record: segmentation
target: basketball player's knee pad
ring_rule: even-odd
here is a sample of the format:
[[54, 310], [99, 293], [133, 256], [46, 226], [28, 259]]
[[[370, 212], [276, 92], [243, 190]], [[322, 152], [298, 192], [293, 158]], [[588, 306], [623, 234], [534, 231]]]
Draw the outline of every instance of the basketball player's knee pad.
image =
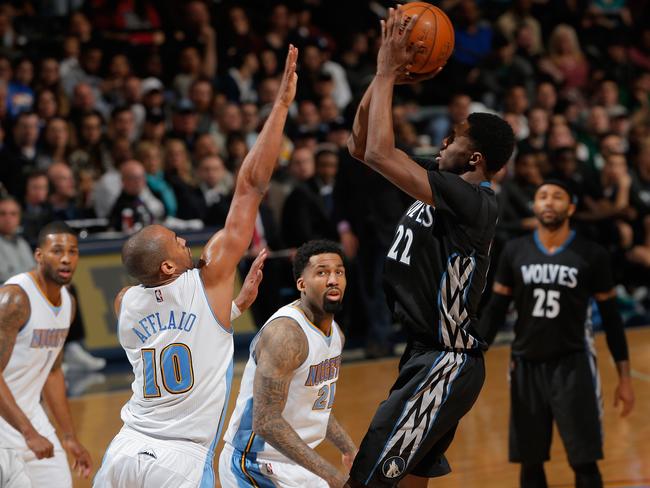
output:
[[525, 463], [521, 465], [520, 478], [520, 488], [547, 488], [547, 483], [542, 463]]
[[575, 482], [576, 488], [602, 488], [603, 486], [601, 475], [596, 462], [590, 462], [592, 463], [570, 464], [575, 474]]

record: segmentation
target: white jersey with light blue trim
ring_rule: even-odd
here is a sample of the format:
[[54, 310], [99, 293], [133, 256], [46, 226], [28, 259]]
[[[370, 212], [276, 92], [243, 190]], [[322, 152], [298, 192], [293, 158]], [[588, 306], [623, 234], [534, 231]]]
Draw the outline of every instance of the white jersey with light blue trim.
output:
[[118, 329], [119, 339], [133, 368], [135, 378], [132, 384], [133, 394], [120, 413], [126, 427], [157, 439], [182, 441], [213, 451], [225, 416], [232, 377], [233, 345], [232, 332], [223, 328], [214, 315], [207, 299], [198, 268], [184, 273], [171, 283], [158, 287], [133, 286], [124, 294], [119, 315]]
[[[12, 353], [2, 375], [18, 405], [41, 435], [53, 435], [54, 431], [40, 403], [42, 390], [53, 365], [63, 346], [69, 330], [72, 310], [70, 297], [66, 287], [61, 287], [61, 304], [58, 308], [52, 305], [29, 273], [22, 273], [7, 280], [4, 285], [17, 285], [27, 294], [30, 305], [30, 315], [28, 321], [18, 332]], [[0, 416], [0, 447], [27, 449], [23, 436]]]
[[255, 349], [263, 328], [277, 318], [286, 317], [293, 319], [302, 329], [307, 339], [309, 349], [307, 358], [296, 370], [289, 387], [287, 400], [282, 415], [302, 440], [313, 449], [325, 439], [329, 418], [336, 394], [336, 384], [339, 374], [341, 362], [342, 340], [338, 325], [334, 321], [328, 338], [315, 325], [310, 322], [298, 307], [298, 301], [279, 309], [266, 323], [253, 340], [250, 347], [250, 355], [243, 375], [235, 409], [224, 437], [226, 442], [247, 455], [257, 455], [257, 459], [293, 463], [262, 438], [254, 433], [252, 426], [253, 400], [253, 385], [256, 368]]

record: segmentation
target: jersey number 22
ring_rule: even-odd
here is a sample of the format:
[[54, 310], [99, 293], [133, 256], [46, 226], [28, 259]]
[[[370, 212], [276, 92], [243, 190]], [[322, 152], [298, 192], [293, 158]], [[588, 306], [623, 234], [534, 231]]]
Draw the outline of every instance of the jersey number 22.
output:
[[[410, 251], [414, 237], [413, 230], [406, 228], [403, 225], [399, 225], [394, 243], [392, 245], [388, 253], [388, 258], [395, 260], [399, 260], [402, 264], [410, 265], [410, 258], [411, 260]], [[402, 239], [404, 237], [405, 244], [402, 252], [398, 259], [399, 250]]]

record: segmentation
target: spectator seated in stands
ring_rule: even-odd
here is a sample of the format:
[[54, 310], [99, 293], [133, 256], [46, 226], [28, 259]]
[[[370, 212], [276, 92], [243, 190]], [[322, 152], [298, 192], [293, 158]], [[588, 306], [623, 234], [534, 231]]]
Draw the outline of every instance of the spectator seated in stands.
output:
[[118, 231], [127, 232], [132, 232], [157, 221], [161, 221], [164, 216], [164, 206], [150, 191], [147, 186], [145, 169], [140, 161], [130, 160], [123, 163], [120, 168], [120, 172], [122, 179], [122, 190], [111, 211], [109, 220], [111, 228]]
[[92, 216], [92, 212], [87, 209], [80, 206], [76, 201], [78, 196], [77, 187], [74, 175], [71, 168], [66, 163], [54, 163], [48, 168], [47, 173], [50, 182], [51, 192], [49, 200], [52, 210], [52, 220], [71, 220], [87, 218]]
[[156, 198], [162, 202], [165, 208], [165, 216], [175, 217], [177, 213], [178, 205], [173, 189], [165, 179], [163, 168], [162, 152], [160, 147], [146, 141], [139, 144], [136, 151], [136, 158], [145, 166], [147, 185]]
[[37, 146], [39, 131], [39, 123], [38, 116], [33, 112], [21, 112], [16, 119], [13, 128], [13, 140], [4, 146], [0, 154], [0, 181], [9, 193], [18, 199], [22, 199], [25, 186], [25, 179], [27, 174], [36, 168], [36, 163], [39, 152]]
[[543, 180], [537, 161], [537, 155], [531, 152], [527, 153], [519, 152], [514, 164], [514, 177], [502, 184], [501, 191], [498, 196], [500, 212], [498, 224], [499, 231], [506, 240], [523, 235], [536, 228], [537, 220], [533, 213], [532, 206], [535, 192]]
[[638, 265], [642, 265], [645, 269], [641, 272], [644, 276], [637, 276], [636, 279], [640, 279], [647, 283], [647, 273], [650, 268], [650, 146], [645, 145], [641, 148], [636, 159], [636, 164], [632, 176], [632, 184], [631, 199], [634, 207], [638, 213], [637, 217], [633, 224], [634, 230], [634, 245], [627, 254], [627, 258], [633, 263]]
[[469, 95], [462, 93], [456, 93], [451, 97], [447, 107], [447, 112], [443, 115], [433, 118], [429, 125], [428, 131], [432, 138], [432, 143], [436, 145], [440, 145], [445, 137], [449, 135], [454, 126], [467, 119], [470, 112], [470, 106], [472, 101]]
[[22, 220], [23, 234], [30, 243], [35, 243], [41, 228], [45, 225], [53, 220], [52, 215], [52, 207], [48, 200], [49, 192], [49, 180], [46, 172], [37, 170], [31, 173], [27, 177]]
[[184, 220], [195, 219], [202, 219], [204, 207], [202, 195], [197, 190], [197, 186], [194, 175], [191, 160], [183, 142], [177, 139], [169, 139], [166, 144], [164, 153], [165, 157], [165, 180], [171, 187], [178, 203], [177, 212], [177, 217]]
[[526, 153], [545, 151], [547, 147], [547, 138], [549, 127], [549, 113], [544, 109], [540, 107], [533, 107], [528, 112], [527, 118], [528, 122], [528, 128], [529, 132], [528, 137], [519, 142], [517, 147], [519, 152]]
[[195, 108], [192, 102], [188, 99], [182, 99], [175, 104], [172, 117], [172, 128], [168, 135], [169, 138], [176, 138], [182, 140], [191, 152], [199, 135], [198, 128], [198, 116]]
[[112, 167], [112, 162], [109, 149], [107, 143], [104, 139], [104, 122], [100, 113], [96, 111], [84, 115], [81, 119], [81, 125], [79, 131], [79, 145], [70, 155], [68, 159], [71, 167], [77, 171], [82, 169], [93, 171], [95, 178], [99, 178], [103, 174]]
[[315, 162], [315, 175], [306, 181], [297, 185], [285, 202], [282, 218], [282, 231], [286, 245], [293, 247], [298, 247], [309, 240], [318, 239], [329, 239], [337, 241], [339, 236], [334, 216], [334, 188], [339, 162], [338, 151], [330, 148], [322, 148], [316, 153]]
[[230, 196], [233, 189], [234, 181], [233, 175], [226, 169], [222, 159], [217, 156], [209, 156], [200, 161], [197, 169], [198, 185], [198, 192], [202, 198], [203, 202], [203, 221], [206, 226], [224, 226], [225, 220], [230, 204]]
[[0, 257], [0, 284], [16, 274], [28, 271], [34, 267], [35, 263], [33, 252], [31, 248], [25, 239], [18, 235], [21, 217], [21, 211], [20, 206], [14, 198], [10, 197], [0, 197]]
[[68, 164], [68, 157], [71, 151], [71, 138], [70, 129], [65, 119], [61, 117], [56, 116], [51, 118], [47, 121], [43, 132], [41, 153], [37, 158], [37, 167], [44, 170], [54, 163], [61, 163]]

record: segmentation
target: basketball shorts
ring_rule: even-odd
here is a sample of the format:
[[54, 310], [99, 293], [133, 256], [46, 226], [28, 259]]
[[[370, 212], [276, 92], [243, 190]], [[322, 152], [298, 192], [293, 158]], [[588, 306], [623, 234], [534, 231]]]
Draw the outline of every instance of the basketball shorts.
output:
[[214, 487], [213, 456], [200, 446], [193, 449], [187, 447], [188, 442], [154, 439], [124, 427], [112, 441], [105, 454], [101, 466], [94, 479], [93, 488], [119, 488], [136, 486], [142, 488], [181, 488]]
[[602, 412], [602, 399], [600, 393], [600, 384], [594, 355], [586, 351], [569, 354], [555, 359], [542, 362], [534, 362], [514, 357], [511, 364], [510, 379], [511, 403], [509, 445], [509, 457], [511, 462], [528, 463], [541, 463], [549, 459], [552, 436], [552, 425], [555, 420], [570, 463], [577, 464], [593, 462], [603, 457], [601, 416]]
[[266, 461], [247, 455], [226, 443], [219, 459], [219, 480], [223, 488], [262, 487], [268, 487], [287, 488], [291, 487], [300, 488], [328, 488], [328, 484], [321, 478], [301, 466], [290, 462]]
[[[53, 486], [64, 488], [72, 488], [72, 478], [66, 454], [56, 434], [55, 430], [41, 407], [30, 419], [36, 430], [50, 441], [54, 448], [54, 457], [39, 459], [27, 446], [21, 435], [17, 444], [18, 439], [11, 433], [5, 432], [0, 451], [4, 451], [4, 459], [11, 459], [11, 468], [5, 466], [4, 461], [0, 459], [0, 465], [1, 477], [6, 477], [8, 472], [20, 471], [24, 470], [30, 484], [25, 484], [24, 479], [20, 486], [32, 487]], [[0, 488], [5, 486], [0, 483]], [[13, 451], [15, 455], [9, 455]]]
[[0, 487], [33, 488], [44, 486], [54, 486], [64, 488], [72, 488], [72, 479], [65, 452], [58, 441], [54, 444], [53, 439], [48, 438], [54, 445], [54, 456], [50, 458], [38, 459], [32, 451], [19, 451], [11, 449], [0, 448]]
[[381, 403], [362, 442], [349, 476], [357, 483], [372, 487], [394, 487], [407, 473], [422, 477], [438, 477], [449, 473], [451, 469], [444, 455], [452, 440], [459, 421], [470, 409], [477, 399], [485, 378], [484, 360], [481, 353], [471, 354], [425, 349], [408, 348], [402, 358], [398, 377], [387, 399]]
[[7, 448], [0, 448], [0, 487], [5, 488], [20, 488], [31, 487], [32, 485], [31, 481], [27, 474], [26, 467], [21, 455], [16, 450]]

